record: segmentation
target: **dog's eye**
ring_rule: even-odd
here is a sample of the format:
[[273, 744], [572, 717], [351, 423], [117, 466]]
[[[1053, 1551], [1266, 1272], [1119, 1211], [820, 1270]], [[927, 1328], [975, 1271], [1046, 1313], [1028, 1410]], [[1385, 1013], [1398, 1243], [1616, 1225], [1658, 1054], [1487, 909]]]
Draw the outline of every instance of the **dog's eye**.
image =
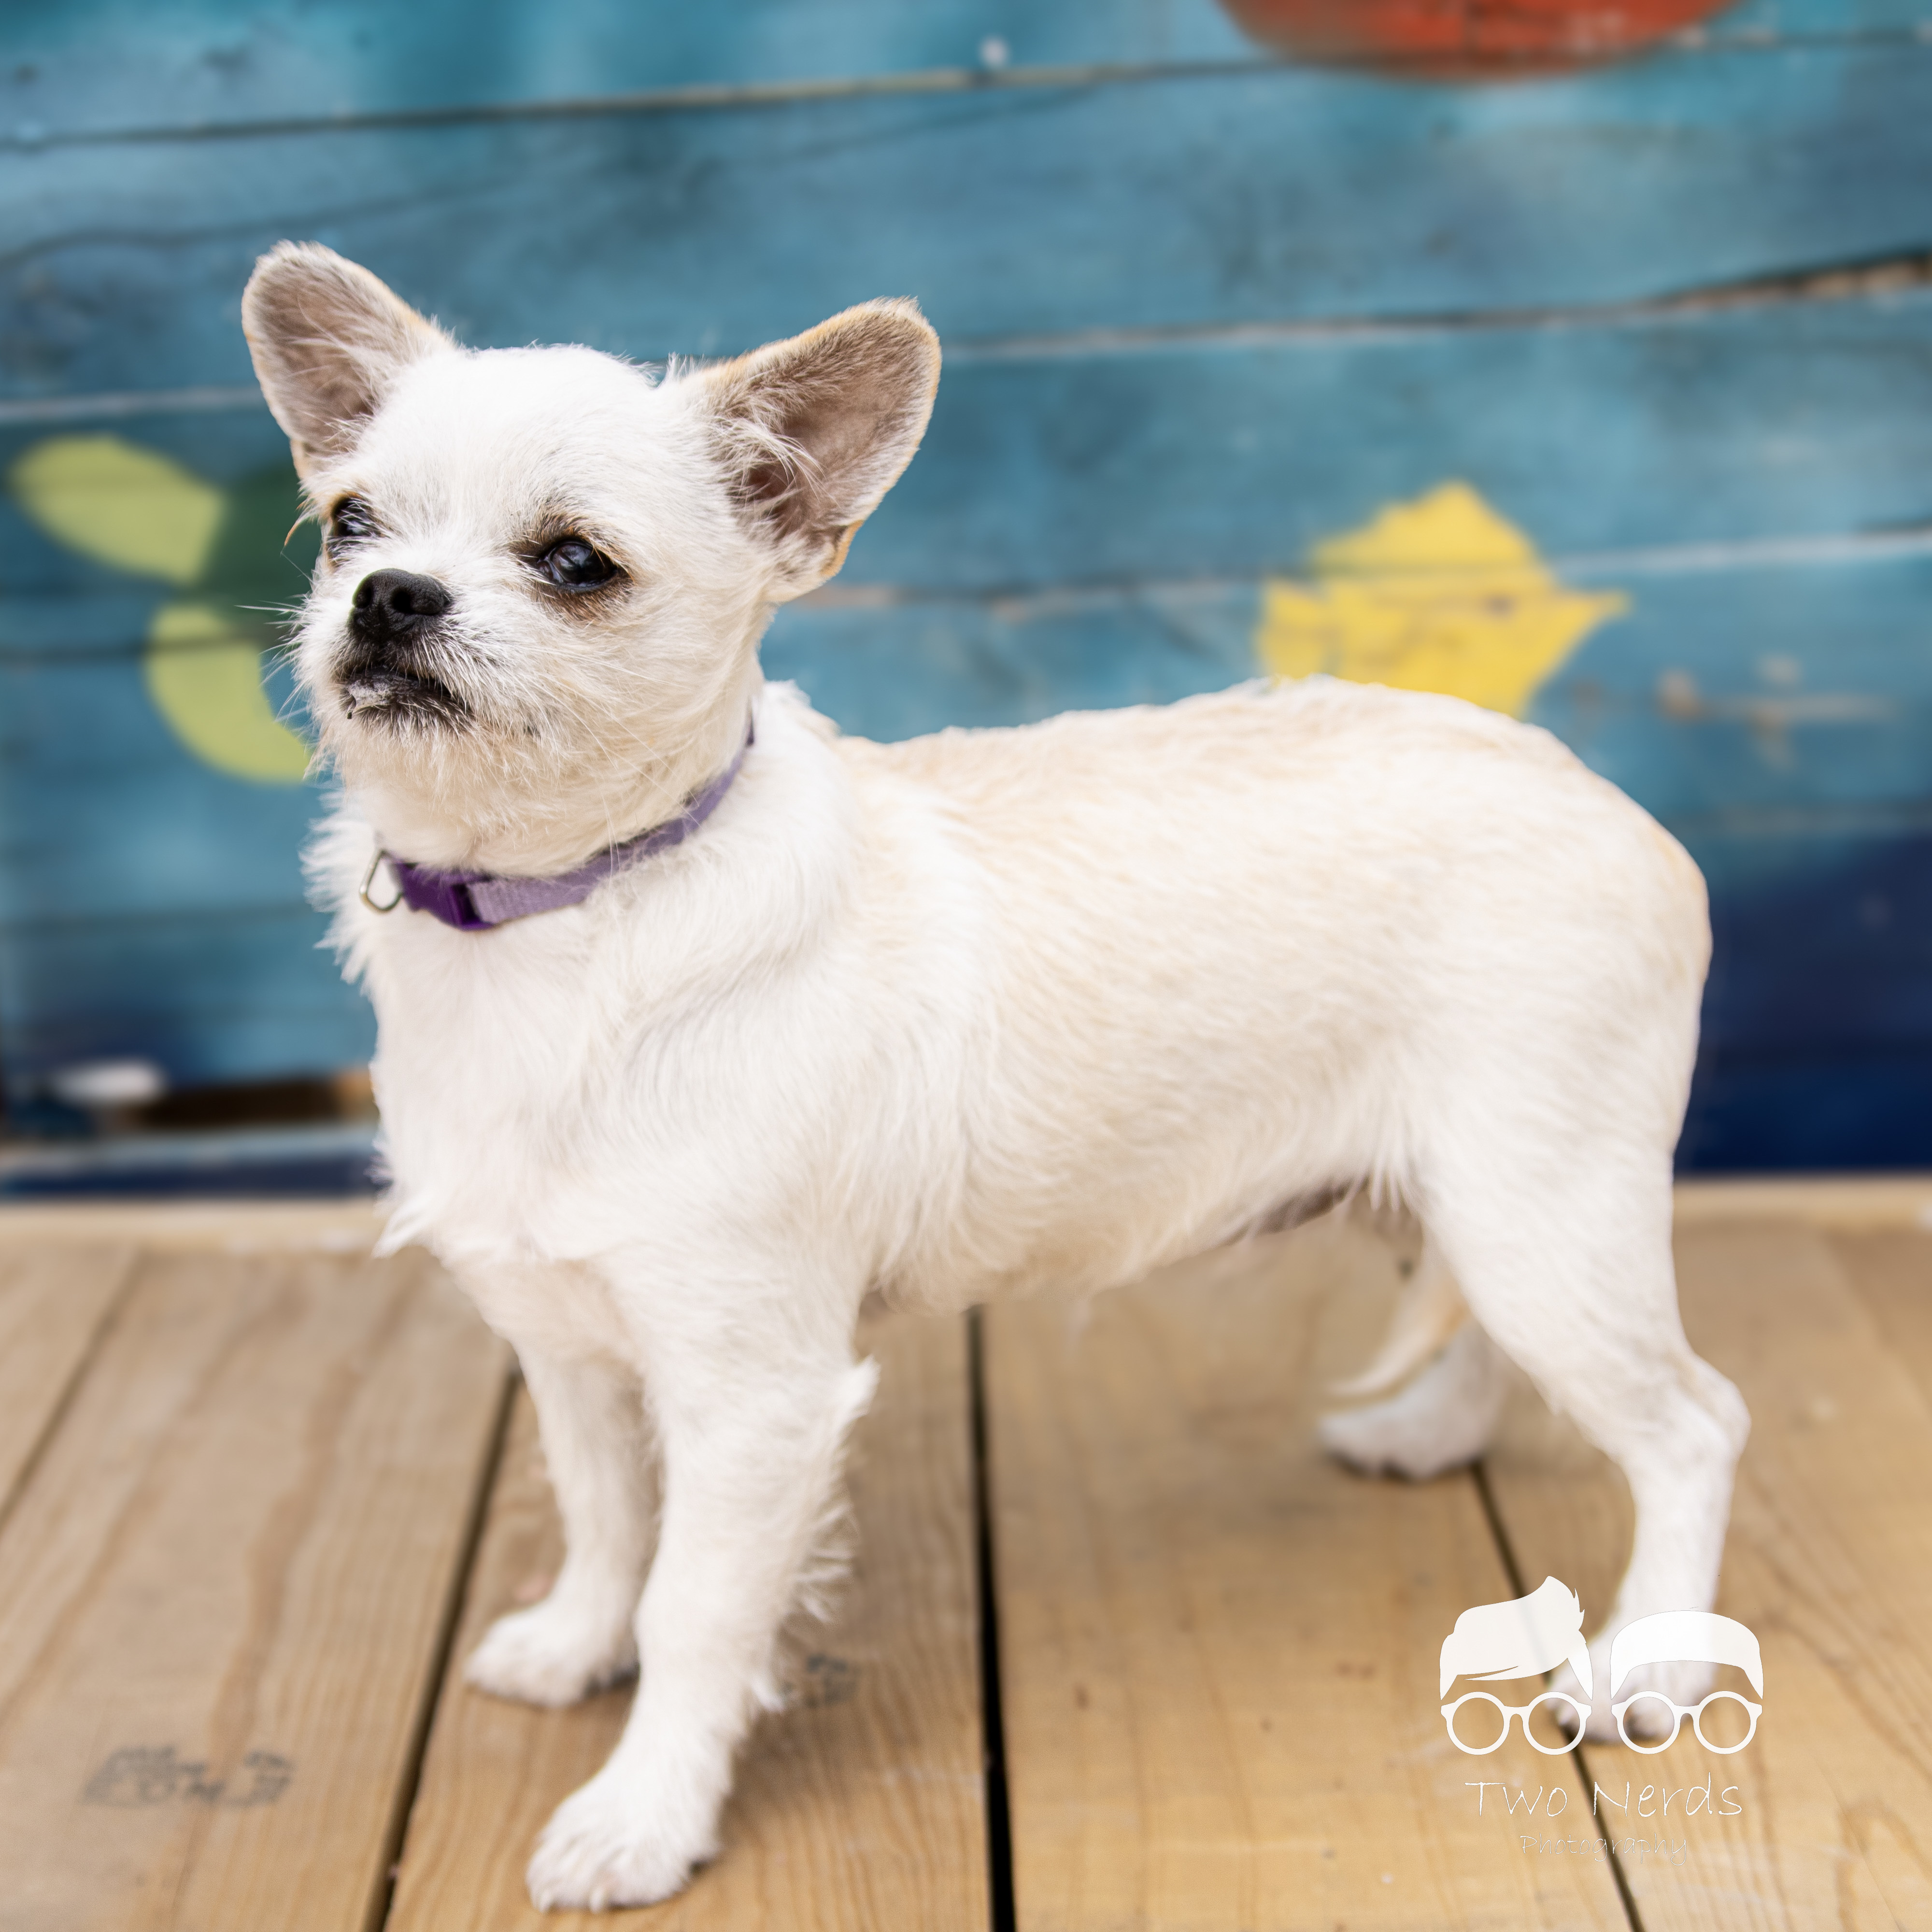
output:
[[379, 535], [379, 527], [365, 501], [352, 496], [341, 500], [332, 508], [328, 520], [328, 546], [332, 554], [351, 544]]
[[551, 544], [536, 561], [538, 570], [554, 584], [571, 590], [587, 590], [607, 584], [620, 574], [618, 567], [584, 538], [574, 536], [564, 537]]

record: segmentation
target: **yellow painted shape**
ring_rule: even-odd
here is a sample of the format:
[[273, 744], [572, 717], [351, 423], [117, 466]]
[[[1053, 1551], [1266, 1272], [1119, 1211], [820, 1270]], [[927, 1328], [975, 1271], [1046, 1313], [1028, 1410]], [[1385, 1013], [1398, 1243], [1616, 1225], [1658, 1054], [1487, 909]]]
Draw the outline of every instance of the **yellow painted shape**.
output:
[[262, 686], [262, 653], [257, 641], [236, 625], [232, 615], [215, 604], [177, 601], [160, 608], [150, 628], [143, 669], [147, 689], [158, 710], [183, 744], [204, 762], [232, 776], [264, 784], [295, 784], [304, 778], [310, 759], [308, 747], [275, 716]]
[[[110, 435], [52, 437], [34, 446], [14, 464], [7, 478], [10, 493], [40, 529], [66, 547], [100, 562], [185, 589], [201, 578], [213, 554], [226, 504], [224, 493], [162, 453]], [[309, 748], [275, 716], [262, 686], [260, 643], [235, 614], [213, 602], [169, 602], [154, 615], [142, 667], [149, 698], [179, 742], [201, 761], [230, 776], [263, 784], [298, 784], [309, 767]]]
[[14, 466], [8, 478], [10, 491], [35, 523], [64, 545], [96, 561], [185, 588], [200, 576], [212, 552], [224, 508], [224, 493], [163, 454], [110, 435], [57, 436], [34, 445]]
[[1587, 594], [1568, 589], [1544, 566], [1528, 536], [1497, 513], [1468, 484], [1450, 482], [1412, 502], [1388, 506], [1362, 527], [1320, 543], [1312, 553], [1312, 584], [1277, 578], [1265, 581], [1256, 648], [1264, 668], [1281, 677], [1300, 677], [1321, 672], [1359, 682], [1446, 693], [1518, 716], [1526, 712], [1538, 688], [1594, 628], [1630, 608], [1622, 592]]

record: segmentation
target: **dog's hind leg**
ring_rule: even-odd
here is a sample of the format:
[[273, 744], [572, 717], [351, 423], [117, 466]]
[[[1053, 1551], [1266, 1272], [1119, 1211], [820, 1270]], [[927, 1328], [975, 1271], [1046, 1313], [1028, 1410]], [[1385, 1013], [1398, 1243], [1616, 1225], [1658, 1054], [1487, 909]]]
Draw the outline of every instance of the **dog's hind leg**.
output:
[[741, 1288], [730, 1298], [694, 1288], [632, 1312], [640, 1334], [650, 1408], [662, 1458], [663, 1506], [657, 1550], [637, 1614], [641, 1684], [622, 1739], [604, 1769], [560, 1807], [542, 1834], [527, 1870], [531, 1898], [544, 1910], [647, 1904], [677, 1891], [696, 1864], [712, 1856], [734, 1751], [758, 1709], [777, 1705], [776, 1650], [781, 1624], [814, 1582], [849, 1426], [868, 1403], [877, 1371], [850, 1358], [849, 1309], [790, 1294], [756, 1303]]
[[554, 1358], [526, 1350], [521, 1356], [524, 1375], [537, 1410], [544, 1456], [566, 1533], [566, 1556], [554, 1584], [542, 1603], [498, 1619], [467, 1660], [464, 1675], [471, 1684], [496, 1695], [549, 1706], [569, 1703], [627, 1674], [636, 1664], [633, 1624], [647, 1560], [651, 1514], [650, 1474], [640, 1388], [635, 1378], [614, 1363]]
[[[1465, 1140], [1467, 1156], [1432, 1177], [1424, 1211], [1474, 1316], [1500, 1348], [1618, 1466], [1630, 1486], [1636, 1517], [1633, 1552], [1614, 1604], [1592, 1642], [1592, 1736], [1614, 1736], [1608, 1660], [1611, 1638], [1627, 1622], [1658, 1611], [1708, 1609], [1715, 1594], [1736, 1465], [1750, 1424], [1736, 1388], [1692, 1351], [1680, 1324], [1670, 1243], [1672, 1198], [1668, 1160], [1655, 1150], [1604, 1140], [1510, 1160], [1508, 1148]], [[1658, 1666], [1651, 1687], [1690, 1702], [1708, 1687], [1708, 1666]], [[1556, 1688], [1579, 1694], [1567, 1666]]]
[[1366, 1473], [1390, 1472], [1422, 1480], [1480, 1456], [1493, 1427], [1505, 1388], [1503, 1361], [1478, 1325], [1474, 1323], [1436, 1244], [1426, 1240], [1419, 1261], [1396, 1305], [1388, 1335], [1374, 1360], [1364, 1372], [1334, 1386], [1334, 1393], [1345, 1397], [1384, 1393], [1408, 1383], [1385, 1401], [1327, 1415], [1318, 1425], [1318, 1439], [1331, 1455]]

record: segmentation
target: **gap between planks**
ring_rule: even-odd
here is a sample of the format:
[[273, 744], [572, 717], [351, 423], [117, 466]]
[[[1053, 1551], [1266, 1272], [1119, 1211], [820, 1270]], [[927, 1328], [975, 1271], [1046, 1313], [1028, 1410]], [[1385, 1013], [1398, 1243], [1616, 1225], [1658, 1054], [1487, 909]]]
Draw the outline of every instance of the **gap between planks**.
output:
[[0, 1536], [130, 1291], [136, 1262], [136, 1250], [122, 1244], [72, 1252], [0, 1250]]
[[[1680, 1228], [1677, 1244], [1683, 1317], [1694, 1346], [1738, 1384], [1753, 1412], [1753, 1431], [1741, 1465], [1717, 1607], [1756, 1631], [1765, 1658], [1763, 1714], [1754, 1743], [1735, 1756], [1706, 1752], [1687, 1730], [1665, 1754], [1642, 1756], [1617, 1744], [1582, 1747], [1585, 1774], [1606, 1794], [1596, 1828], [1601, 1835], [1663, 1840], [1670, 1850], [1623, 1858], [1623, 1879], [1642, 1932], [1788, 1932], [1932, 1924], [1932, 1663], [1922, 1636], [1922, 1605], [1932, 1597], [1932, 1522], [1923, 1504], [1923, 1471], [1932, 1464], [1932, 1235], [1895, 1229], [1838, 1232], [1713, 1215]], [[1629, 1543], [1630, 1504], [1622, 1478], [1568, 1424], [1520, 1387], [1485, 1464], [1502, 1534], [1528, 1585], [1553, 1574], [1580, 1591], [1592, 1628], [1607, 1608]], [[1691, 1792], [1706, 1782], [1742, 1808], [1730, 1816], [1683, 1816]], [[1726, 1672], [1723, 1687], [1752, 1694], [1741, 1676]], [[1648, 1824], [1640, 1816], [1645, 1786], [1652, 1787]]]
[[[0, 1913], [10, 1932], [155, 1932], [183, 1925], [341, 1932], [380, 1910], [393, 1814], [430, 1684], [429, 1665], [460, 1575], [463, 1526], [502, 1404], [506, 1354], [426, 1256], [377, 1263], [305, 1255], [249, 1258], [194, 1254], [143, 1256], [16, 1499], [0, 1543], [0, 1865], [10, 1876]], [[50, 1250], [49, 1258], [75, 1275], [90, 1251]]]
[[[0, 135], [0, 150], [36, 152], [54, 148], [155, 145], [544, 121], [709, 112], [872, 98], [1140, 86], [1167, 82], [1306, 75], [1305, 62], [1259, 50], [1234, 58], [921, 68], [881, 74], [720, 82], [693, 82], [608, 94], [356, 111], [326, 115], [51, 130]], [[1928, 38], [1921, 25], [1863, 30], [1728, 32], [1702, 26], [1662, 36], [1642, 50], [1649, 59], [1789, 52], [1851, 46], [1920, 50]], [[1399, 79], [1408, 60], [1400, 50], [1384, 50], [1379, 64], [1388, 76]], [[1425, 80], [1432, 54], [1414, 56]]]
[[450, 1673], [464, 1607], [478, 1563], [483, 1534], [501, 1475], [520, 1396], [525, 1395], [520, 1372], [512, 1364], [506, 1372], [496, 1424], [478, 1474], [459, 1554], [452, 1569], [440, 1628], [432, 1648], [424, 1696], [398, 1783], [385, 1844], [380, 1898], [372, 1905], [367, 1922], [368, 1932], [384, 1932], [392, 1912], [404, 1841], [419, 1792], [428, 1747], [445, 1684]]
[[[1766, 1654], [1765, 1718], [1753, 1745], [1734, 1756], [1706, 1752], [1689, 1732], [1655, 1756], [1597, 1744], [1542, 1760], [1513, 1743], [1491, 1759], [1450, 1760], [1427, 1666], [1460, 1610], [1559, 1576], [1600, 1623], [1628, 1552], [1630, 1511], [1621, 1478], [1522, 1386], [1481, 1475], [1420, 1485], [1353, 1482], [1313, 1454], [1305, 1406], [1324, 1379], [1366, 1356], [1382, 1261], [1346, 1226], [1295, 1237], [1271, 1282], [1263, 1258], [1180, 1272], [1074, 1310], [1045, 1300], [989, 1312], [988, 1402], [1018, 1924], [1024, 1932], [1092, 1932], [1129, 1923], [1158, 1928], [1630, 1924], [1648, 1932], [1932, 1925], [1932, 1666], [1920, 1626], [1932, 1589], [1932, 1530], [1921, 1486], [1932, 1457], [1932, 1234], [1869, 1220], [1911, 1205], [1880, 1190], [1813, 1192], [1822, 1226], [1763, 1212], [1765, 1192], [1736, 1187], [1708, 1195], [1678, 1234], [1684, 1318], [1694, 1344], [1742, 1388], [1755, 1418], [1739, 1480], [1718, 1606], [1758, 1631]], [[1484, 1837], [1467, 1815], [1468, 1771], [1568, 1815]], [[1684, 1815], [1687, 1791], [1708, 1778], [1724, 1816]]]
[[857, 1531], [856, 1568], [831, 1624], [802, 1630], [792, 1669], [796, 1708], [759, 1726], [741, 1756], [718, 1859], [664, 1905], [617, 1916], [538, 1913], [527, 1900], [522, 1873], [536, 1838], [551, 1810], [601, 1767], [622, 1731], [632, 1693], [621, 1687], [563, 1710], [539, 1710], [484, 1696], [461, 1683], [460, 1662], [492, 1619], [540, 1596], [559, 1562], [562, 1544], [527, 1395], [518, 1395], [403, 1844], [388, 1932], [700, 1931], [757, 1925], [806, 1932], [982, 1932], [989, 1918], [965, 1319], [904, 1314], [868, 1319], [860, 1341], [883, 1370], [872, 1409], [856, 1430], [850, 1486]]
[[1585, 1862], [1540, 1867], [1517, 1852], [1494, 1796], [1480, 1810], [1469, 1778], [1547, 1784], [1552, 1771], [1515, 1732], [1496, 1755], [1474, 1761], [1454, 1751], [1439, 1715], [1436, 1671], [1442, 1640], [1464, 1607], [1513, 1594], [1473, 1479], [1465, 1472], [1420, 1485], [1358, 1478], [1324, 1459], [1312, 1434], [1328, 1384], [1367, 1358], [1399, 1280], [1390, 1250], [1360, 1222], [1334, 1219], [1078, 1305], [1048, 1297], [987, 1311], [988, 1428], [1017, 1921], [1022, 1932], [1109, 1932], [1130, 1924], [1171, 1932], [1439, 1932], [1439, 1928], [1627, 1928], [1612, 1874]]

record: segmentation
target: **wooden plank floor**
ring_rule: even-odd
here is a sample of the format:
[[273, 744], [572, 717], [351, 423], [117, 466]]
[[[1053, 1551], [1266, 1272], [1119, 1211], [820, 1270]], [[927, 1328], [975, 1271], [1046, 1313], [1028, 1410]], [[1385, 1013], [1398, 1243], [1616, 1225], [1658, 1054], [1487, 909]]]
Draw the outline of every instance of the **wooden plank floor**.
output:
[[1480, 1760], [1456, 1753], [1445, 1736], [1436, 1685], [1440, 1643], [1464, 1607], [1514, 1594], [1474, 1485], [1467, 1477], [1428, 1485], [1364, 1482], [1323, 1458], [1312, 1436], [1324, 1387], [1368, 1359], [1398, 1279], [1392, 1254], [1365, 1228], [1331, 1222], [1267, 1246], [1238, 1273], [1212, 1261], [1076, 1310], [1046, 1300], [1000, 1308], [988, 1316], [987, 1400], [1018, 1923], [1030, 1932], [1146, 1925], [1193, 1931], [1264, 1926], [1622, 1928], [1624, 1916], [1610, 1872], [1584, 1863], [1545, 1868], [1508, 1854], [1508, 1820], [1493, 1792], [1480, 1815], [1466, 1778], [1546, 1783], [1552, 1765], [1520, 1740]]
[[[1630, 1808], [1600, 1808], [1618, 1836], [1666, 1839], [1672, 1852], [1631, 1861], [1627, 1880], [1648, 1932], [1709, 1932], [1717, 1928], [1932, 1927], [1932, 1352], [1923, 1348], [1932, 1306], [1932, 1239], [1829, 1236], [1816, 1230], [1742, 1222], [1681, 1229], [1678, 1242], [1683, 1316], [1693, 1343], [1739, 1383], [1753, 1410], [1753, 1432], [1740, 1470], [1718, 1608], [1749, 1624], [1762, 1646], [1765, 1714], [1753, 1745], [1734, 1756], [1708, 1754], [1688, 1735], [1658, 1757], [1592, 1745], [1581, 1754], [1590, 1778]], [[1610, 1466], [1526, 1390], [1519, 1393], [1489, 1463], [1500, 1518], [1526, 1579], [1553, 1572], [1580, 1589], [1586, 1605], [1607, 1602], [1629, 1534], [1627, 1493]], [[1660, 1806], [1670, 1787], [1687, 1792], [1709, 1780], [1733, 1790], [1734, 1815], [1664, 1820]], [[1887, 1310], [1922, 1342], [1916, 1359], [1886, 1334]], [[1647, 1784], [1658, 1786], [1648, 1826], [1638, 1820], [1636, 1802]]]
[[[1403, 1237], [1334, 1220], [1080, 1306], [1043, 1299], [966, 1320], [882, 1317], [864, 1338], [884, 1376], [856, 1444], [853, 1486], [862, 1552], [837, 1618], [800, 1648], [797, 1707], [747, 1746], [719, 1859], [676, 1901], [609, 1922], [668, 1932], [734, 1927], [1046, 1932], [1426, 1928], [1932, 1928], [1932, 1186], [1896, 1182], [1684, 1190], [1678, 1234], [1686, 1326], [1754, 1408], [1720, 1603], [1760, 1635], [1767, 1682], [1758, 1739], [1735, 1757], [1707, 1755], [1688, 1733], [1666, 1753], [1456, 1754], [1437, 1714], [1436, 1652], [1460, 1610], [1554, 1573], [1600, 1611], [1624, 1559], [1628, 1504], [1615, 1472], [1522, 1388], [1484, 1469], [1420, 1486], [1354, 1478], [1322, 1460], [1310, 1435], [1325, 1384], [1365, 1359], [1397, 1281]], [[524, 1899], [520, 1870], [547, 1812], [598, 1765], [624, 1718], [622, 1690], [565, 1713], [522, 1709], [465, 1689], [459, 1662], [489, 1618], [542, 1588], [559, 1546], [530, 1413], [502, 1349], [424, 1257], [371, 1262], [364, 1207], [0, 1212], [0, 1932], [506, 1931], [546, 1924]], [[1643, 1786], [1681, 1794], [1710, 1778], [1736, 1810], [1645, 1817]]]
[[[300, 1257], [155, 1256], [137, 1259], [122, 1302], [58, 1403], [0, 1534], [0, 1869], [8, 1874], [3, 1922], [37, 1932], [133, 1932], [172, 1926], [360, 1927], [379, 1906], [428, 1689], [507, 1378], [502, 1352], [425, 1257], [377, 1266]], [[84, 1250], [70, 1258], [90, 1287], [105, 1264]]]
[[[862, 1548], [837, 1624], [814, 1635], [795, 1672], [797, 1703], [784, 1722], [763, 1726], [742, 1757], [724, 1832], [728, 1852], [674, 1901], [626, 1919], [667, 1932], [722, 1932], [725, 1928], [873, 1926], [963, 1932], [988, 1922], [964, 1322], [956, 1319], [874, 1322], [861, 1341], [881, 1362], [881, 1387], [855, 1442], [851, 1487]], [[616, 1742], [630, 1699], [617, 1690], [560, 1714], [466, 1692], [454, 1673], [490, 1619], [538, 1593], [561, 1555], [561, 1541], [536, 1457], [533, 1411], [520, 1398], [401, 1861], [392, 1924], [400, 1932], [456, 1932], [606, 1922], [590, 1914], [545, 1918], [527, 1903], [522, 1873], [530, 1844], [552, 1808], [599, 1767]]]

